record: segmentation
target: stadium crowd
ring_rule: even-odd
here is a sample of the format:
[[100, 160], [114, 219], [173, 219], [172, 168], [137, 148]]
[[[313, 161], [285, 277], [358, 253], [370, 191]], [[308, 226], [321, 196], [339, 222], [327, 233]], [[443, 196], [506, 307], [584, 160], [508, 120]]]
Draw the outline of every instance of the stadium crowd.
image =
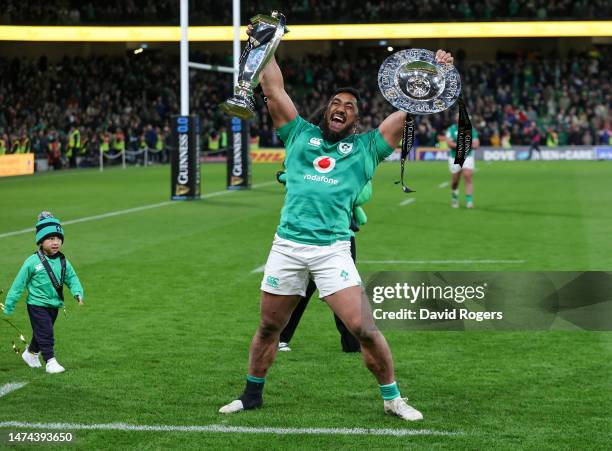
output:
[[[178, 58], [148, 51], [138, 55], [119, 57], [65, 58], [53, 64], [43, 57], [38, 60], [18, 59], [0, 59], [0, 153], [32, 151], [41, 154], [48, 154], [57, 149], [63, 154], [77, 152], [95, 155], [100, 149], [111, 154], [127, 149], [163, 149], [169, 144], [171, 115], [178, 112]], [[502, 146], [540, 144], [550, 146], [612, 144], [612, 89], [610, 68], [611, 54], [609, 50], [595, 50], [581, 55], [571, 55], [565, 59], [544, 60], [531, 55], [499, 57], [497, 61], [482, 63], [466, 62], [458, 51], [456, 63], [462, 75], [464, 93], [474, 126], [478, 129], [482, 145]], [[386, 54], [379, 51], [362, 52], [355, 61], [339, 55], [311, 55], [302, 59], [284, 59], [280, 60], [287, 88], [304, 118], [314, 116], [336, 86], [356, 86], [362, 94], [360, 126], [364, 131], [377, 126], [392, 109], [379, 93], [377, 85], [377, 71]], [[224, 75], [201, 71], [191, 71], [191, 110], [202, 117], [204, 149], [217, 150], [227, 144], [226, 121], [217, 106], [231, 94], [231, 81], [219, 82]], [[444, 146], [444, 129], [454, 121], [450, 110], [442, 114], [419, 117], [418, 146]], [[252, 128], [253, 143], [264, 147], [281, 145], [273, 130], [263, 102], [258, 95], [258, 114]], [[194, 59], [219, 63], [212, 55], [195, 55]], [[77, 147], [74, 135], [76, 129], [79, 134]]]
[[[604, 0], [432, 0], [425, 2], [386, 1], [382, 2], [367, 1], [357, 2], [346, 0], [301, 0], [289, 2], [277, 0], [242, 2], [242, 24], [256, 14], [269, 12], [274, 7], [284, 13], [292, 24], [331, 23], [394, 22], [415, 21], [458, 21], [577, 19], [602, 20], [612, 18], [612, 2]], [[179, 0], [107, 0], [103, 2], [72, 0], [39, 1], [35, 0], [4, 0], [0, 13], [0, 24], [38, 24], [59, 25], [128, 23], [133, 24], [179, 24]], [[190, 23], [197, 25], [215, 25], [230, 24], [232, 19], [231, 1], [226, 1], [224, 6], [213, 0], [190, 0]]]
[[60, 61], [51, 65], [44, 56], [38, 60], [18, 59], [8, 60], [0, 58], [0, 152], [32, 152], [49, 155], [49, 164], [58, 167], [60, 154], [72, 157], [76, 154], [85, 155], [102, 150], [111, 154], [127, 150], [137, 150], [145, 146], [156, 150], [162, 148], [167, 130], [165, 117], [168, 107], [164, 98], [175, 98], [176, 81], [164, 76], [165, 70], [154, 58], [129, 60], [121, 58], [95, 57], [86, 59], [65, 57]]
[[[587, 145], [612, 143], [612, 89], [610, 63], [612, 55], [609, 50], [594, 51], [581, 55], [572, 55], [567, 59], [543, 60], [532, 55], [522, 56], [500, 56], [496, 62], [468, 63], [462, 60], [460, 51], [456, 63], [462, 75], [463, 91], [474, 125], [479, 130], [481, 145], [501, 146], [541, 144], [556, 145]], [[306, 117], [314, 113], [334, 87], [348, 85], [358, 87], [362, 94], [362, 127], [366, 130], [377, 126], [391, 110], [389, 105], [380, 95], [377, 85], [377, 72], [383, 57], [374, 53], [352, 61], [337, 57], [325, 58], [314, 56], [302, 61], [285, 61], [283, 69], [288, 89], [299, 106], [300, 112]], [[421, 117], [417, 145], [428, 146], [443, 145], [445, 128], [453, 121], [451, 109], [443, 114]]]

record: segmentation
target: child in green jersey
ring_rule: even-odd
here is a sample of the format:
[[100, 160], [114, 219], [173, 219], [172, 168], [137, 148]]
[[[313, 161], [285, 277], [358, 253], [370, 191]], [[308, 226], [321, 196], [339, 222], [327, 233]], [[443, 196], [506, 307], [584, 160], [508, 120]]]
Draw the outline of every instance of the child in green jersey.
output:
[[42, 353], [46, 366], [47, 373], [60, 373], [66, 370], [56, 361], [54, 350], [54, 324], [58, 314], [58, 309], [64, 306], [63, 284], [67, 284], [73, 296], [82, 306], [83, 300], [83, 288], [71, 264], [60, 251], [64, 241], [64, 232], [59, 220], [48, 212], [42, 212], [38, 217], [36, 228], [36, 242], [39, 247], [38, 251], [26, 259], [15, 279], [8, 293], [3, 311], [7, 315], [11, 315], [24, 290], [28, 290], [27, 301], [27, 308], [32, 328], [32, 338], [31, 342], [22, 355], [23, 360], [32, 368], [42, 367], [38, 354]]

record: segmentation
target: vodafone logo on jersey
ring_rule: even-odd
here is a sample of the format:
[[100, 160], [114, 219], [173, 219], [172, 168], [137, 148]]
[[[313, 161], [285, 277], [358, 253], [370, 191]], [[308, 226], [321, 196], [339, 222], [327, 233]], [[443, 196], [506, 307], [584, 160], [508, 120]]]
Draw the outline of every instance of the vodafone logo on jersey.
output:
[[336, 161], [333, 157], [325, 156], [320, 156], [313, 161], [313, 165], [316, 171], [320, 173], [328, 173], [334, 169]]

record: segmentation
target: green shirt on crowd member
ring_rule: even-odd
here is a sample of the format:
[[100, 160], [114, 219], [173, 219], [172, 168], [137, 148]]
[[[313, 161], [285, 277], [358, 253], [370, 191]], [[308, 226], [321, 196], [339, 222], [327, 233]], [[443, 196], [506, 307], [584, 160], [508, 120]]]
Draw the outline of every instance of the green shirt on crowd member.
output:
[[[453, 123], [447, 130], [446, 135], [447, 139], [449, 139], [455, 142], [457, 141], [458, 131], [458, 125]], [[475, 128], [472, 128], [472, 141], [479, 139], [479, 135]], [[455, 158], [456, 156], [456, 147], [450, 149], [450, 157]], [[468, 155], [471, 155], [472, 150], [471, 148], [469, 153], [468, 151]]]
[[337, 241], [348, 241], [354, 234], [350, 229], [351, 218], [356, 200], [368, 181], [372, 179], [377, 165], [393, 152], [393, 148], [388, 145], [378, 129], [362, 134], [352, 134], [335, 143], [325, 142], [320, 128], [298, 116], [278, 129], [278, 133], [286, 148], [285, 164], [287, 172], [286, 195], [277, 232], [280, 237], [295, 242], [313, 245], [330, 245]]
[[[28, 292], [26, 302], [31, 305], [43, 307], [63, 308], [64, 304], [58, 295], [45, 268], [37, 254], [33, 254], [26, 259], [18, 273], [7, 295], [5, 303], [5, 310], [8, 314], [12, 313], [24, 290], [27, 288]], [[80, 281], [68, 259], [66, 259], [66, 266], [65, 281], [74, 297], [79, 296], [83, 299], [83, 290]], [[61, 277], [61, 263], [58, 253], [57, 257], [47, 256], [47, 259], [58, 282]]]

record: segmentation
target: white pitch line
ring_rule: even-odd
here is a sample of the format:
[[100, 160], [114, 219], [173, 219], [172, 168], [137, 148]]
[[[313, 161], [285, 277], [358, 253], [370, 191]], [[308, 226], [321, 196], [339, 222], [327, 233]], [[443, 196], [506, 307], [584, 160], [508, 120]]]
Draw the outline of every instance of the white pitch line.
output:
[[303, 435], [366, 435], [389, 436], [450, 436], [463, 435], [463, 432], [440, 431], [425, 429], [388, 429], [352, 428], [293, 428], [271, 427], [249, 427], [216, 425], [216, 424], [201, 426], [159, 425], [137, 425], [121, 423], [93, 424], [58, 423], [37, 423], [10, 421], [0, 422], [0, 428], [14, 427], [15, 428], [58, 430], [70, 431], [75, 430], [96, 430], [129, 431], [186, 432], [240, 433], [253, 434], [271, 434], [286, 435], [290, 434]]
[[[115, 211], [93, 216], [85, 217], [67, 221], [63, 221], [62, 225], [67, 225], [98, 220], [137, 212], [169, 205], [181, 203], [177, 201], [165, 201], [163, 202], [127, 209]], [[0, 234], [0, 239], [12, 236], [28, 233], [32, 233], [34, 229], [31, 228], [10, 232]], [[239, 190], [224, 190], [202, 195], [200, 199], [204, 199], [219, 196], [238, 191]], [[251, 187], [256, 188], [277, 183], [272, 181], [254, 185]]]
[[438, 185], [438, 188], [443, 189], [441, 188], [445, 188], [449, 186], [449, 182], [443, 182]]
[[499, 260], [485, 259], [483, 260], [357, 260], [357, 264], [521, 264], [527, 262], [524, 260]]
[[23, 387], [29, 383], [26, 382], [18, 382], [14, 383], [8, 383], [0, 387], [0, 398], [6, 395]]
[[408, 198], [401, 202], [400, 202], [399, 206], [403, 206], [408, 205], [414, 202], [415, 202], [416, 199], [414, 198]]
[[260, 273], [264, 272], [265, 268], [265, 264], [256, 268], [251, 271], [252, 275], [254, 273]]

